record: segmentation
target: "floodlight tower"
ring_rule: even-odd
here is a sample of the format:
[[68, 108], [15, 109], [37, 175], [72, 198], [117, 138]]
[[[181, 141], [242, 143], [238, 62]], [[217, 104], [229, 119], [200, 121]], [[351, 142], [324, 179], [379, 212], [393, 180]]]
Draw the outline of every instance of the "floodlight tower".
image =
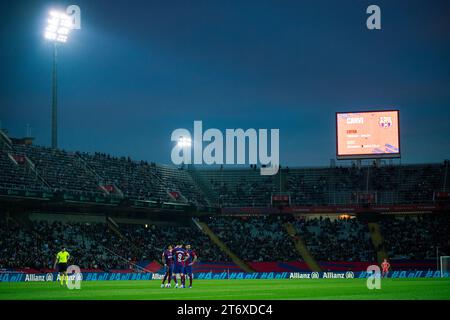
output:
[[52, 115], [51, 146], [56, 149], [58, 145], [57, 142], [57, 53], [58, 45], [66, 42], [69, 34], [72, 28], [72, 18], [64, 13], [52, 10], [49, 14], [48, 24], [45, 30], [44, 37], [48, 40], [52, 42], [53, 46], [53, 59], [52, 82]]

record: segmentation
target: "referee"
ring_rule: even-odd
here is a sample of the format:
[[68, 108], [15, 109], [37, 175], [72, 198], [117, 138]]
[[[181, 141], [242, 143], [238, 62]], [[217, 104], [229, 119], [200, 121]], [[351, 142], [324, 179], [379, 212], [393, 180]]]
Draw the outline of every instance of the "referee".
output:
[[65, 247], [62, 247], [61, 251], [57, 253], [54, 265], [54, 269], [56, 269], [56, 265], [58, 265], [58, 271], [60, 275], [60, 285], [62, 286], [64, 281], [65, 281], [67, 285], [68, 281], [67, 270], [67, 264], [70, 257], [70, 254], [66, 251]]

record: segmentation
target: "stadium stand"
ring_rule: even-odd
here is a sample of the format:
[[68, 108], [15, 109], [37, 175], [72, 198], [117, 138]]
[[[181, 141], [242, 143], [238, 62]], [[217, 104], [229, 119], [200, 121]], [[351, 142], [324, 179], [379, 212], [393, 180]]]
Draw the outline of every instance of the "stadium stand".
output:
[[205, 170], [197, 169], [195, 174], [200, 176], [210, 189], [214, 192], [219, 204], [224, 207], [262, 207], [271, 205], [271, 195], [281, 191], [291, 196], [291, 205], [317, 205], [340, 204], [353, 204], [361, 202], [357, 194], [372, 193], [377, 197], [376, 202], [382, 204], [407, 203], [429, 203], [433, 201], [433, 191], [442, 189], [444, 185], [444, 176], [445, 163], [440, 164], [408, 165], [394, 166], [390, 165], [380, 166], [358, 167], [354, 165], [350, 167], [322, 168], [289, 168], [281, 169], [279, 175], [271, 177], [261, 176], [256, 169]]
[[[91, 195], [108, 199], [132, 200], [121, 205], [120, 210], [129, 210], [134, 200], [186, 204], [198, 209], [187, 213], [194, 215], [209, 207], [219, 206], [221, 211], [214, 215], [208, 213], [198, 216], [228, 248], [254, 270], [266, 270], [270, 266], [279, 270], [283, 268], [307, 268], [293, 236], [288, 233], [284, 216], [270, 214], [264, 209], [272, 209], [272, 195], [281, 193], [290, 195], [291, 205], [316, 207], [361, 204], [434, 204], [433, 194], [437, 191], [446, 191], [448, 163], [405, 165], [378, 165], [320, 168], [282, 168], [276, 176], [262, 176], [256, 167], [241, 169], [207, 169], [162, 165], [99, 153], [92, 154], [67, 151], [17, 143], [1, 134], [0, 139], [0, 190], [5, 198], [17, 191], [58, 192]], [[32, 268], [45, 270], [51, 266], [54, 253], [61, 244], [67, 246], [79, 265], [86, 269], [128, 269], [158, 261], [163, 248], [170, 243], [191, 243], [198, 252], [201, 261], [207, 269], [217, 263], [220, 268], [233, 266], [230, 257], [193, 223], [181, 224], [173, 218], [173, 225], [133, 223], [118, 223], [116, 230], [106, 223], [67, 222], [39, 220], [26, 224], [4, 214], [8, 209], [0, 208], [0, 268]], [[380, 244], [374, 247], [368, 223], [358, 219], [338, 219], [338, 213], [331, 218], [318, 211], [311, 215], [285, 213], [311, 256], [324, 271], [333, 268], [349, 268], [350, 264], [361, 268], [377, 260], [377, 252], [385, 252], [390, 259], [425, 260], [436, 259], [436, 248], [450, 255], [450, 220], [447, 214], [421, 214], [417, 212], [409, 216], [382, 214], [375, 221], [380, 227]], [[235, 207], [240, 210], [239, 215], [225, 215], [226, 210]], [[243, 214], [247, 208], [254, 209], [253, 214]], [[158, 215], [165, 211], [163, 207], [158, 207]], [[372, 198], [360, 198], [368, 193]], [[348, 263], [341, 267], [340, 262]]]
[[[446, 167], [445, 163], [419, 165], [376, 165], [360, 167], [353, 165], [349, 167], [321, 168], [283, 168], [276, 176], [262, 176], [256, 167], [245, 169], [198, 169], [194, 170], [133, 160], [127, 157], [118, 158], [102, 153], [91, 154], [58, 150], [37, 146], [13, 143], [9, 145], [2, 143], [0, 158], [1, 165], [5, 168], [0, 177], [0, 185], [21, 190], [28, 188], [58, 190], [95, 194], [105, 196], [119, 196], [133, 199], [167, 201], [196, 204], [200, 206], [215, 205], [222, 207], [271, 207], [271, 196], [280, 192], [290, 195], [291, 205], [328, 205], [361, 203], [361, 194], [371, 193], [376, 198], [372, 201], [380, 204], [399, 204], [429, 203], [433, 202], [433, 192], [446, 189], [445, 183]], [[24, 163], [18, 164], [14, 159], [23, 157]], [[12, 178], [16, 173], [19, 179]], [[208, 196], [203, 190], [208, 189]], [[203, 182], [199, 186], [199, 179]]]
[[52, 190], [65, 190], [80, 193], [102, 193], [94, 175], [83, 167], [75, 153], [70, 153], [66, 151], [30, 145], [23, 145], [15, 144], [13, 149], [16, 154], [28, 158], [31, 162], [36, 172], [41, 178], [44, 184]]
[[250, 261], [284, 261], [299, 260], [300, 258], [291, 240], [282, 225], [282, 219], [278, 216], [275, 217], [267, 216], [261, 217], [211, 217], [207, 223], [217, 236], [225, 242], [232, 251], [240, 255], [243, 260]]
[[277, 191], [276, 177], [270, 176], [261, 176], [259, 170], [253, 169], [234, 169], [226, 170], [222, 169], [214, 170], [196, 170], [196, 174], [200, 177], [207, 183], [206, 187], [214, 193], [219, 205], [224, 207], [257, 206], [269, 206], [271, 194]]
[[194, 249], [198, 252], [200, 261], [210, 262], [219, 261], [229, 261], [229, 258], [225, 255], [210, 241], [206, 235], [193, 225], [188, 225], [172, 226], [168, 225], [162, 226], [154, 225], [150, 225], [146, 228], [145, 226], [132, 224], [120, 224], [120, 229], [125, 236], [133, 242], [136, 246], [142, 250], [142, 260], [160, 260], [161, 254], [168, 244], [191, 244]]
[[41, 180], [36, 175], [25, 161], [25, 160], [22, 156], [21, 160], [16, 160], [13, 153], [2, 150], [0, 153], [0, 161], [1, 175], [0, 186], [5, 189], [12, 188], [10, 189], [29, 190], [41, 190], [45, 188], [45, 186]]
[[[74, 258], [74, 263], [85, 269], [115, 270], [120, 269], [135, 269], [147, 265], [153, 261], [160, 261], [161, 252], [170, 243], [191, 243], [199, 255], [199, 261], [208, 264], [227, 263], [231, 260], [194, 225], [161, 225], [119, 224], [120, 231], [124, 237], [119, 236], [104, 223], [84, 223], [74, 222], [66, 223], [42, 220], [34, 221], [28, 228], [13, 219], [3, 217], [0, 226], [0, 268], [28, 268], [44, 270], [51, 268], [54, 253], [63, 245], [67, 247]], [[283, 219], [279, 217], [242, 217], [222, 216], [207, 219], [208, 223], [220, 238], [255, 269], [263, 269], [277, 262], [285, 262], [303, 269], [307, 268], [296, 251], [291, 240], [282, 226]], [[361, 267], [376, 262], [375, 252], [371, 245], [366, 225], [354, 219], [332, 219], [319, 217], [311, 219], [298, 219], [293, 223], [303, 236], [312, 254], [324, 269], [339, 268], [339, 262], [345, 262], [349, 266]], [[443, 252], [450, 252], [450, 220], [447, 216], [429, 215], [414, 217], [388, 217], [381, 220], [382, 229], [390, 259], [404, 261], [429, 261], [436, 258], [436, 245]]]
[[[48, 269], [52, 267], [54, 254], [63, 246], [67, 247], [74, 259], [73, 263], [84, 269], [99, 269], [103, 270], [124, 269], [135, 269], [138, 262], [160, 260], [161, 253], [167, 244], [180, 242], [184, 244], [189, 243], [199, 252], [199, 260], [204, 261], [224, 261], [228, 260], [199, 230], [188, 226], [167, 226], [163, 227], [152, 225], [145, 227], [141, 225], [121, 224], [120, 229], [126, 238], [119, 237], [104, 223], [67, 223], [43, 221], [34, 221], [30, 230], [12, 219], [2, 219], [0, 229], [0, 268], [17, 268]], [[130, 245], [130, 240], [134, 245]]]
[[[117, 158], [106, 154], [98, 153], [91, 155], [86, 153], [70, 152], [37, 146], [29, 145], [13, 144], [9, 149], [3, 143], [0, 153], [0, 163], [3, 169], [0, 178], [0, 185], [4, 187], [19, 190], [47, 190], [101, 196], [113, 196], [134, 199], [166, 201], [186, 203], [191, 203], [197, 205], [207, 205], [208, 201], [186, 171], [172, 166], [157, 165], [143, 161], [138, 162], [125, 157]], [[22, 159], [23, 163], [17, 163], [18, 159]]]
[[381, 230], [384, 236], [384, 244], [388, 251], [388, 256], [397, 259], [408, 259], [412, 260], [431, 259], [436, 258], [436, 249], [438, 248], [441, 252], [450, 253], [450, 218], [446, 215], [421, 215], [417, 216], [408, 216], [400, 217], [392, 216], [384, 217], [380, 222]]
[[161, 178], [155, 167], [143, 161], [139, 162], [132, 161], [130, 158], [117, 158], [106, 154], [98, 153], [91, 155], [84, 153], [81, 156], [86, 162], [98, 175], [104, 179], [104, 185], [117, 185], [126, 197], [141, 199], [147, 199], [168, 200], [168, 196], [159, 182]]
[[367, 224], [362, 223], [356, 219], [333, 219], [320, 217], [313, 219], [297, 219], [294, 223], [297, 229], [305, 240], [310, 251], [317, 261], [376, 261], [375, 251], [371, 243]]
[[13, 220], [3, 220], [0, 227], [0, 268], [27, 268], [44, 270], [52, 268], [55, 252], [59, 251], [62, 246], [66, 246], [74, 258], [73, 262], [84, 269], [100, 269], [104, 270], [119, 269], [129, 269], [131, 261], [136, 260], [136, 252], [131, 252], [129, 244], [109, 230], [106, 224], [87, 224], [75, 223], [65, 224], [58, 222], [36, 221], [28, 228]]

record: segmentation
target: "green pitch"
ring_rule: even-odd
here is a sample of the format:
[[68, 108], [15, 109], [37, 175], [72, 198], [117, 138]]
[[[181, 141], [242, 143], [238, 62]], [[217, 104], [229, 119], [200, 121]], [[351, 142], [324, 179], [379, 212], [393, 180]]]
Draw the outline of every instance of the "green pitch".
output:
[[160, 281], [155, 280], [145, 281], [110, 281], [82, 282], [80, 290], [70, 290], [66, 287], [60, 287], [58, 282], [40, 282], [0, 283], [0, 300], [13, 299], [59, 300], [64, 299], [99, 300], [111, 300], [118, 299], [135, 300], [148, 299], [152, 300], [171, 299], [202, 299], [225, 300], [248, 299], [349, 299], [443, 299], [450, 300], [450, 279], [382, 279], [381, 290], [369, 290], [366, 286], [366, 279], [316, 279], [312, 280], [300, 279], [286, 280], [200, 280], [194, 281], [194, 287], [190, 289], [160, 288]]

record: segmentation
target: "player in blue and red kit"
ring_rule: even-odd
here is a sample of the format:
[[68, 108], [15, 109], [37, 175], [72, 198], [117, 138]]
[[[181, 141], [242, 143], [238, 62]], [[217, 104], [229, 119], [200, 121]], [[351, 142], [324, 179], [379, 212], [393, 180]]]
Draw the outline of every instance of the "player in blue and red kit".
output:
[[197, 260], [197, 255], [195, 251], [191, 249], [191, 245], [187, 244], [189, 245], [186, 245], [186, 251], [188, 255], [186, 262], [184, 271], [184, 275], [189, 277], [189, 288], [192, 288], [193, 274], [192, 270], [192, 266], [194, 265]]
[[172, 254], [173, 249], [172, 245], [169, 245], [162, 255], [162, 261], [164, 265], [165, 269], [165, 275], [162, 282], [161, 287], [162, 288], [163, 288], [166, 280], [167, 278], [167, 283], [166, 287], [170, 287], [171, 286], [171, 282], [174, 264], [173, 253]]
[[[177, 245], [173, 251], [174, 262], [174, 266], [173, 273], [174, 273], [176, 277], [180, 278], [181, 282], [181, 288], [185, 288], [185, 278], [184, 271], [185, 263], [189, 256], [189, 255], [186, 250], [181, 246], [183, 245]], [[177, 281], [175, 287], [178, 288], [178, 284]]]

